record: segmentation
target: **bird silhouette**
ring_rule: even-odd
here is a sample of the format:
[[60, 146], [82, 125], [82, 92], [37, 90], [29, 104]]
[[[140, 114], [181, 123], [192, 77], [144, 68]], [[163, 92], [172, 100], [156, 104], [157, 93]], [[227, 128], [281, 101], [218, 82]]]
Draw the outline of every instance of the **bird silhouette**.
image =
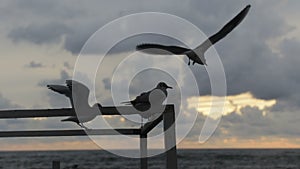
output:
[[87, 129], [89, 129], [82, 123], [88, 122], [94, 119], [99, 113], [102, 107], [101, 104], [97, 103], [95, 104], [91, 107], [88, 102], [89, 93], [89, 89], [83, 84], [77, 81], [73, 80], [66, 80], [66, 86], [62, 85], [47, 85], [47, 87], [51, 90], [64, 95], [69, 98], [70, 101], [73, 109], [76, 111], [76, 116], [72, 116], [65, 119], [61, 120], [62, 122], [67, 121], [75, 122], [77, 124], [81, 127]]
[[145, 53], [151, 54], [166, 55], [186, 55], [189, 59], [188, 65], [190, 65], [190, 61], [192, 60], [193, 61], [193, 65], [196, 63], [203, 65], [207, 65], [206, 60], [204, 55], [207, 50], [213, 45], [222, 39], [231, 32], [234, 28], [238, 26], [246, 16], [249, 11], [251, 6], [247, 5], [244, 9], [231, 20], [219, 31], [218, 32], [211, 36], [200, 45], [194, 49], [184, 48], [186, 47], [174, 46], [170, 46], [158, 44], [154, 44], [148, 43], [137, 45], [136, 48], [137, 51], [141, 51]]
[[[161, 109], [163, 103], [167, 97], [168, 95], [167, 89], [173, 89], [165, 83], [163, 82], [159, 82], [155, 88], [149, 91], [145, 92], [142, 93], [133, 100], [124, 102], [121, 103], [128, 105], [131, 105], [138, 110], [143, 111], [140, 115], [143, 117], [141, 118], [147, 118], [149, 119], [155, 113], [160, 113], [160, 107]], [[151, 108], [151, 110], [148, 109]]]

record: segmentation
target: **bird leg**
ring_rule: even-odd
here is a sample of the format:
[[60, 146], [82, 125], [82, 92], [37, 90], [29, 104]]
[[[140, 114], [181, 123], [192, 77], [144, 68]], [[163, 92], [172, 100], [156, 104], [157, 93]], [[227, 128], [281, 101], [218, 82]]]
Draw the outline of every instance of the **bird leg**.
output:
[[189, 58], [188, 65], [190, 65], [190, 60]]
[[193, 61], [192, 65], [193, 65], [197, 62]]
[[81, 127], [83, 126], [79, 123], [75, 123], [78, 125]]
[[141, 117], [141, 127], [143, 127], [143, 117]]

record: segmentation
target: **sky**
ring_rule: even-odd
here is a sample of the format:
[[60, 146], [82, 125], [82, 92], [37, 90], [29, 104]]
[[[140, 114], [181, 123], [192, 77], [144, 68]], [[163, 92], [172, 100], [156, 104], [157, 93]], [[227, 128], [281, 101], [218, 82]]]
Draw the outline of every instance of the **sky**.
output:
[[[212, 137], [204, 143], [200, 144], [198, 139], [205, 120], [209, 115], [210, 107], [215, 105], [209, 100], [220, 97], [212, 95], [209, 77], [204, 66], [191, 66], [190, 70], [194, 75], [198, 85], [196, 94], [187, 76], [181, 76], [182, 66], [172, 66], [173, 60], [165, 57], [157, 63], [157, 59], [146, 61], [142, 59], [131, 61], [127, 67], [118, 71], [125, 73], [115, 77], [113, 82], [112, 75], [123, 59], [134, 51], [135, 45], [145, 41], [150, 41], [163, 43], [182, 44], [176, 40], [159, 36], [151, 35], [131, 37], [117, 44], [105, 58], [97, 73], [95, 83], [97, 87], [95, 95], [98, 102], [104, 105], [114, 105], [111, 95], [111, 88], [115, 86], [119, 92], [129, 93], [133, 97], [146, 90], [152, 89], [161, 78], [176, 86], [176, 90], [170, 92], [168, 103], [177, 103], [179, 95], [175, 92], [182, 86], [188, 95], [182, 96], [183, 101], [177, 110], [183, 109], [184, 119], [177, 124], [178, 136], [182, 137], [179, 148], [300, 148], [300, 135], [299, 126], [300, 114], [299, 110], [300, 92], [299, 63], [300, 43], [299, 2], [288, 0], [226, 0], [190, 0], [182, 1], [178, 0], [154, 1], [135, 0], [89, 1], [52, 0], [47, 1], [29, 0], [3, 0], [0, 5], [0, 46], [1, 68], [0, 109], [29, 109], [70, 107], [69, 102], [66, 98], [47, 89], [46, 84], [64, 84], [66, 79], [71, 79], [74, 71], [79, 54], [87, 40], [100, 28], [110, 22], [127, 15], [144, 12], [157, 12], [171, 14], [184, 19], [194, 25], [208, 36], [220, 29], [223, 25], [248, 4], [252, 6], [248, 15], [242, 23], [231, 33], [219, 43], [215, 45], [215, 51], [219, 54], [225, 73], [227, 94], [224, 110], [216, 112], [223, 114], [222, 119]], [[63, 137], [59, 138], [1, 138], [0, 150], [45, 150], [68, 149], [95, 149], [100, 148], [88, 138], [80, 137]], [[20, 119], [0, 120], [0, 130], [43, 129], [57, 129], [64, 128], [78, 129], [77, 125], [70, 123], [61, 123], [59, 118], [45, 118], [41, 119]], [[137, 75], [131, 83], [129, 91], [124, 89], [122, 84], [127, 80], [126, 73], [133, 74], [135, 69], [130, 69], [136, 65], [148, 64], [161, 66], [178, 75], [175, 79], [181, 78], [185, 83], [178, 85], [173, 78], [163, 73], [150, 70], [141, 75]], [[112, 126], [121, 126], [132, 125], [125, 122], [124, 118], [109, 117], [105, 118]], [[115, 147], [118, 143], [118, 139], [111, 137], [103, 137], [102, 142], [109, 147]], [[192, 46], [203, 40], [193, 38], [183, 31], [177, 34], [186, 34], [186, 39]], [[117, 34], [108, 34], [101, 42], [105, 47]], [[187, 135], [180, 132], [188, 127], [192, 120], [196, 120], [194, 125]], [[170, 27], [170, 32], [175, 32], [180, 28]], [[92, 50], [88, 55], [98, 57]], [[128, 25], [124, 24], [120, 30], [125, 30]], [[142, 27], [137, 20], [136, 29]], [[214, 61], [209, 59], [212, 66]], [[87, 77], [82, 73], [82, 78]], [[179, 57], [185, 62], [185, 58]], [[196, 119], [192, 115], [198, 115]]]

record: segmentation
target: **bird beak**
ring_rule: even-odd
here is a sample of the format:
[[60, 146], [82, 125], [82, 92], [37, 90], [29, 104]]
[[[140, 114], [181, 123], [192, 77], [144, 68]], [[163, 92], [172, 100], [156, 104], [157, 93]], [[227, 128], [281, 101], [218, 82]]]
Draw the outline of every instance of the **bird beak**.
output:
[[172, 87], [168, 86], [167, 87], [167, 88], [172, 89], [174, 89]]

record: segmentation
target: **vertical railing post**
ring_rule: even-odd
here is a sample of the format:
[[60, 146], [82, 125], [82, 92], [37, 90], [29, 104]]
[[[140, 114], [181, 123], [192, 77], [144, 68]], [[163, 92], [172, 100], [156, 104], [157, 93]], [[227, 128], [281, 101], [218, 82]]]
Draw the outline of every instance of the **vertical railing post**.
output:
[[164, 138], [166, 153], [166, 168], [169, 169], [177, 169], [177, 156], [176, 141], [175, 122], [175, 112], [174, 105], [170, 105], [172, 106], [168, 106], [166, 110], [163, 115], [164, 134]]
[[148, 169], [148, 165], [147, 150], [147, 134], [140, 134], [140, 168], [143, 169]]

